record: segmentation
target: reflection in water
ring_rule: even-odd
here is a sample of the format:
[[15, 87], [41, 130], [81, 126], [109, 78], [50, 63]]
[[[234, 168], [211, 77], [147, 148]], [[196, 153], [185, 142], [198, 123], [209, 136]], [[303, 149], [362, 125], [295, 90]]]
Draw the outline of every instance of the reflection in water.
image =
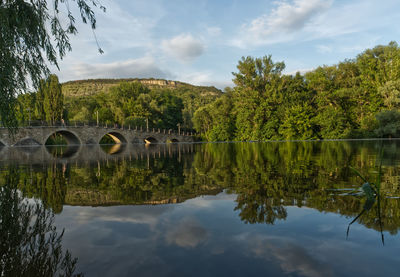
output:
[[63, 232], [59, 235], [54, 224], [54, 216], [51, 210], [46, 209], [37, 201], [33, 202], [23, 198], [16, 186], [19, 182], [19, 177], [17, 172], [14, 168], [10, 168], [8, 172], [0, 181], [0, 246], [0, 276], [79, 276], [74, 274], [77, 259], [72, 257], [68, 251], [64, 252], [62, 248], [62, 244]]
[[376, 184], [368, 182], [366, 178], [359, 172], [356, 169], [352, 168], [355, 172], [364, 182], [359, 190], [361, 195], [365, 196], [365, 202], [362, 211], [349, 223], [346, 234], [346, 240], [349, 235], [350, 226], [359, 218], [366, 212], [368, 212], [372, 209], [376, 201], [377, 203], [376, 208], [376, 212], [377, 220], [379, 224], [381, 235], [382, 244], [384, 245], [384, 238], [382, 225], [381, 210], [381, 197], [380, 188], [382, 169], [382, 155], [381, 155], [379, 168], [378, 169], [378, 175]]
[[78, 153], [79, 149], [80, 149], [80, 145], [74, 144], [68, 144], [66, 145], [46, 146], [46, 149], [53, 157], [58, 158], [71, 158]]
[[118, 143], [116, 144], [111, 144], [113, 145], [107, 144], [101, 144], [100, 146], [104, 152], [111, 155], [123, 153], [122, 152], [126, 149], [126, 145], [124, 144]]
[[[75, 159], [65, 159], [44, 164], [21, 164], [18, 169], [18, 188], [24, 197], [40, 199], [44, 207], [52, 209], [58, 216], [69, 222], [66, 226], [76, 226], [77, 222], [86, 228], [77, 227], [76, 235], [68, 241], [73, 244], [78, 237], [96, 233], [95, 238], [87, 237], [89, 242], [81, 241], [75, 246], [85, 258], [83, 245], [93, 243], [90, 254], [104, 249], [104, 256], [113, 248], [116, 252], [112, 260], [122, 268], [123, 257], [131, 257], [133, 252], [123, 248], [126, 243], [131, 243], [132, 249], [139, 246], [141, 255], [134, 256], [149, 268], [159, 268], [153, 275], [165, 270], [165, 275], [172, 274], [167, 265], [194, 256], [208, 253], [204, 248], [208, 248], [214, 260], [206, 260], [212, 264], [225, 261], [217, 258], [224, 252], [233, 260], [239, 256], [254, 266], [264, 267], [257, 259], [278, 261], [280, 267], [267, 269], [271, 275], [296, 274], [307, 276], [321, 276], [338, 275], [341, 269], [331, 267], [313, 254], [319, 251], [325, 255], [323, 250], [312, 248], [335, 238], [331, 245], [341, 245], [340, 252], [361, 240], [364, 230], [385, 232], [387, 242], [385, 248], [394, 247], [400, 225], [400, 185], [398, 181], [400, 174], [400, 158], [393, 154], [400, 146], [398, 141], [383, 142], [384, 156], [379, 156], [380, 143], [372, 141], [350, 142], [332, 142], [266, 143], [240, 143], [173, 145], [153, 145], [106, 152], [120, 155], [97, 155], [80, 163]], [[374, 180], [378, 173], [382, 172], [379, 188], [368, 203], [369, 198], [357, 193], [348, 193], [359, 189], [359, 178], [350, 167], [358, 168], [365, 176], [365, 180]], [[343, 234], [349, 222], [349, 218], [355, 218], [351, 224], [358, 222], [359, 228], [353, 228], [350, 243], [343, 239]], [[0, 169], [0, 180], [5, 180], [10, 165], [2, 165]], [[244, 248], [244, 242], [250, 244], [257, 241], [264, 243], [262, 250], [255, 245]], [[358, 245], [358, 250], [352, 250], [356, 256], [363, 252], [364, 246]], [[82, 267], [100, 273], [95, 265]], [[312, 233], [313, 238], [303, 237], [305, 232]], [[204, 200], [205, 194], [218, 200]], [[239, 255], [239, 249], [246, 252], [245, 258]], [[381, 160], [382, 164], [381, 172], [376, 166]], [[86, 259], [90, 263], [93, 259], [88, 253]], [[140, 275], [141, 271], [131, 269], [128, 273], [135, 272]], [[85, 159], [91, 152], [85, 149]], [[177, 205], [155, 205], [181, 203]], [[124, 241], [118, 241], [119, 237], [124, 237]], [[309, 244], [301, 243], [302, 238]], [[286, 232], [286, 239], [281, 233]], [[250, 235], [255, 232], [258, 237]], [[251, 252], [255, 257], [249, 258]]]
[[40, 145], [35, 145], [33, 146], [28, 146], [16, 147], [17, 151], [21, 152], [22, 153], [31, 154], [35, 154], [39, 151], [40, 147]]
[[[105, 160], [79, 166], [68, 163], [62, 165], [52, 164], [38, 168], [21, 168], [19, 186], [27, 197], [37, 197], [57, 212], [61, 212], [63, 204], [86, 206], [124, 204], [152, 204], [175, 203], [204, 194], [214, 195], [225, 189], [236, 195], [236, 208], [240, 217], [246, 223], [264, 223], [273, 224], [288, 217], [286, 206], [304, 206], [327, 212], [334, 212], [353, 217], [360, 212], [365, 204], [362, 195], [342, 193], [346, 189], [355, 190], [358, 184], [357, 175], [348, 167], [354, 165], [373, 175], [376, 170], [374, 166], [377, 159], [373, 143], [326, 142], [321, 143], [208, 144], [204, 145], [196, 145], [197, 151], [184, 154], [183, 150], [175, 151], [168, 155], [168, 150], [151, 152], [154, 146], [139, 155], [113, 160]], [[400, 195], [399, 185], [395, 176], [400, 176], [399, 167], [384, 165], [381, 188], [385, 196], [380, 201], [381, 208], [391, 213], [390, 217], [383, 213], [382, 218], [384, 230], [396, 234], [400, 226], [399, 213], [399, 200], [392, 197]], [[366, 227], [380, 230], [375, 217], [368, 213], [356, 218]], [[54, 147], [55, 155], [65, 156], [68, 151]], [[117, 153], [117, 148], [111, 148], [108, 153]], [[385, 165], [387, 161], [385, 155], [382, 159]]]

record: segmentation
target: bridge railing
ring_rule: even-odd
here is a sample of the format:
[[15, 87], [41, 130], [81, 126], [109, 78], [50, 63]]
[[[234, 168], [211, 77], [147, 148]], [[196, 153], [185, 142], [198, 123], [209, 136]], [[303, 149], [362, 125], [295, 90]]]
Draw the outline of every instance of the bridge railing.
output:
[[[155, 127], [138, 126], [130, 125], [112, 124], [93, 121], [57, 121], [53, 122], [41, 121], [31, 121], [29, 122], [20, 123], [19, 128], [32, 128], [55, 127], [63, 127], [74, 128], [91, 127], [106, 128], [124, 130], [130, 130], [140, 132], [146, 132], [158, 134], [180, 135], [187, 136], [199, 136], [193, 129], [179, 128], [181, 129], [167, 129]], [[6, 128], [1, 125], [0, 123], [0, 128]]]

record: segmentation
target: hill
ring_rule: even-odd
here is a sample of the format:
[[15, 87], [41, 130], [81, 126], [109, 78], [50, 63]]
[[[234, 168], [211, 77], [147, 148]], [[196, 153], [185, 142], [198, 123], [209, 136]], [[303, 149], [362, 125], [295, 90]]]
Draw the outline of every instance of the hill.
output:
[[222, 91], [212, 86], [197, 86], [177, 81], [157, 79], [130, 79], [98, 79], [70, 81], [62, 84], [62, 90], [64, 97], [64, 105], [68, 114], [63, 117], [74, 121], [95, 120], [97, 112], [101, 122], [138, 125], [139, 124], [144, 124], [144, 119], [148, 118], [150, 126], [161, 128], [176, 128], [177, 124], [187, 129], [193, 129], [193, 124], [192, 119], [195, 111], [199, 108], [213, 102], [223, 94]]

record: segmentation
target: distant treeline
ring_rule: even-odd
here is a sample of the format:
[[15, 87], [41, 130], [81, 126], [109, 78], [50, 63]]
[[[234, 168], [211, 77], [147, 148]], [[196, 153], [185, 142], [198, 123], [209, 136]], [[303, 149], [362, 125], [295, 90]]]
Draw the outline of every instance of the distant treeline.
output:
[[260, 58], [244, 57], [240, 60], [233, 80], [236, 86], [232, 89], [227, 89], [225, 94], [212, 103], [200, 108], [195, 112], [193, 121], [197, 131], [203, 133], [204, 139], [211, 141], [250, 140], [315, 139], [365, 138], [370, 137], [400, 137], [400, 49], [396, 42], [392, 42], [385, 46], [377, 46], [360, 54], [354, 59], [346, 60], [336, 65], [320, 67], [303, 75], [281, 75], [286, 65], [282, 62], [273, 62], [270, 55]]

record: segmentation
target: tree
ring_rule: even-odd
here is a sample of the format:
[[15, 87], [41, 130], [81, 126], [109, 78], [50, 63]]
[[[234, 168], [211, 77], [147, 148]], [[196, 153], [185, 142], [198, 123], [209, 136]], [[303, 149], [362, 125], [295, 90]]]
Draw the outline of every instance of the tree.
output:
[[35, 115], [42, 121], [44, 121], [46, 118], [45, 110], [44, 107], [45, 91], [44, 91], [46, 86], [45, 84], [45, 80], [40, 80], [40, 81], [38, 90], [36, 94], [35, 111]]
[[[49, 76], [48, 64], [58, 65], [58, 59], [62, 59], [71, 48], [68, 37], [76, 34], [75, 19], [69, 7], [69, 0], [28, 0], [24, 1], [4, 0], [0, 2], [0, 118], [5, 126], [10, 128], [18, 126], [15, 112], [16, 96], [21, 93], [26, 92], [31, 85], [38, 89], [41, 78]], [[84, 23], [89, 23], [92, 29], [96, 29], [96, 21], [92, 6], [98, 6], [105, 12], [105, 8], [96, 0], [77, 0], [73, 2], [78, 6], [81, 18]], [[65, 11], [61, 10], [60, 4], [65, 4]], [[68, 18], [60, 18], [61, 14], [66, 14]], [[52, 7], [48, 7], [48, 2], [52, 2]], [[66, 27], [61, 24], [67, 22]]]
[[209, 130], [212, 126], [212, 118], [210, 114], [209, 105], [198, 108], [194, 114], [193, 119], [193, 123], [195, 128], [197, 132], [201, 133], [205, 133], [209, 131]]
[[45, 87], [43, 88], [44, 92], [44, 103], [43, 103], [45, 115], [46, 115], [46, 120], [53, 124], [58, 120], [62, 119], [63, 109], [63, 97], [62, 93], [61, 86], [56, 75], [52, 74], [48, 78], [45, 83]]
[[280, 76], [286, 65], [282, 62], [274, 63], [272, 60], [271, 55], [263, 57], [255, 59], [249, 56], [240, 60], [238, 66], [237, 64], [238, 73], [232, 73], [234, 76], [233, 82], [240, 88], [244, 88], [257, 91], [261, 94], [265, 93], [266, 86], [274, 84], [275, 82]]
[[315, 127], [313, 121], [314, 113], [312, 107], [307, 105], [300, 105], [298, 104], [286, 110], [286, 115], [280, 127], [280, 132], [285, 139], [299, 139], [303, 140], [310, 139], [315, 139], [315, 135], [314, 131]]
[[243, 57], [237, 67], [239, 73], [232, 73], [234, 76], [233, 82], [236, 84], [234, 96], [235, 97], [234, 110], [236, 114], [236, 124], [237, 132], [236, 137], [240, 140], [259, 140], [272, 139], [276, 138], [277, 132], [276, 111], [279, 104], [281, 79], [281, 74], [286, 65], [282, 62], [274, 63], [270, 55], [261, 58]]
[[400, 80], [397, 80], [393, 81], [389, 81], [379, 88], [378, 91], [381, 95], [383, 98], [384, 105], [390, 110], [395, 108], [399, 108], [400, 106]]

